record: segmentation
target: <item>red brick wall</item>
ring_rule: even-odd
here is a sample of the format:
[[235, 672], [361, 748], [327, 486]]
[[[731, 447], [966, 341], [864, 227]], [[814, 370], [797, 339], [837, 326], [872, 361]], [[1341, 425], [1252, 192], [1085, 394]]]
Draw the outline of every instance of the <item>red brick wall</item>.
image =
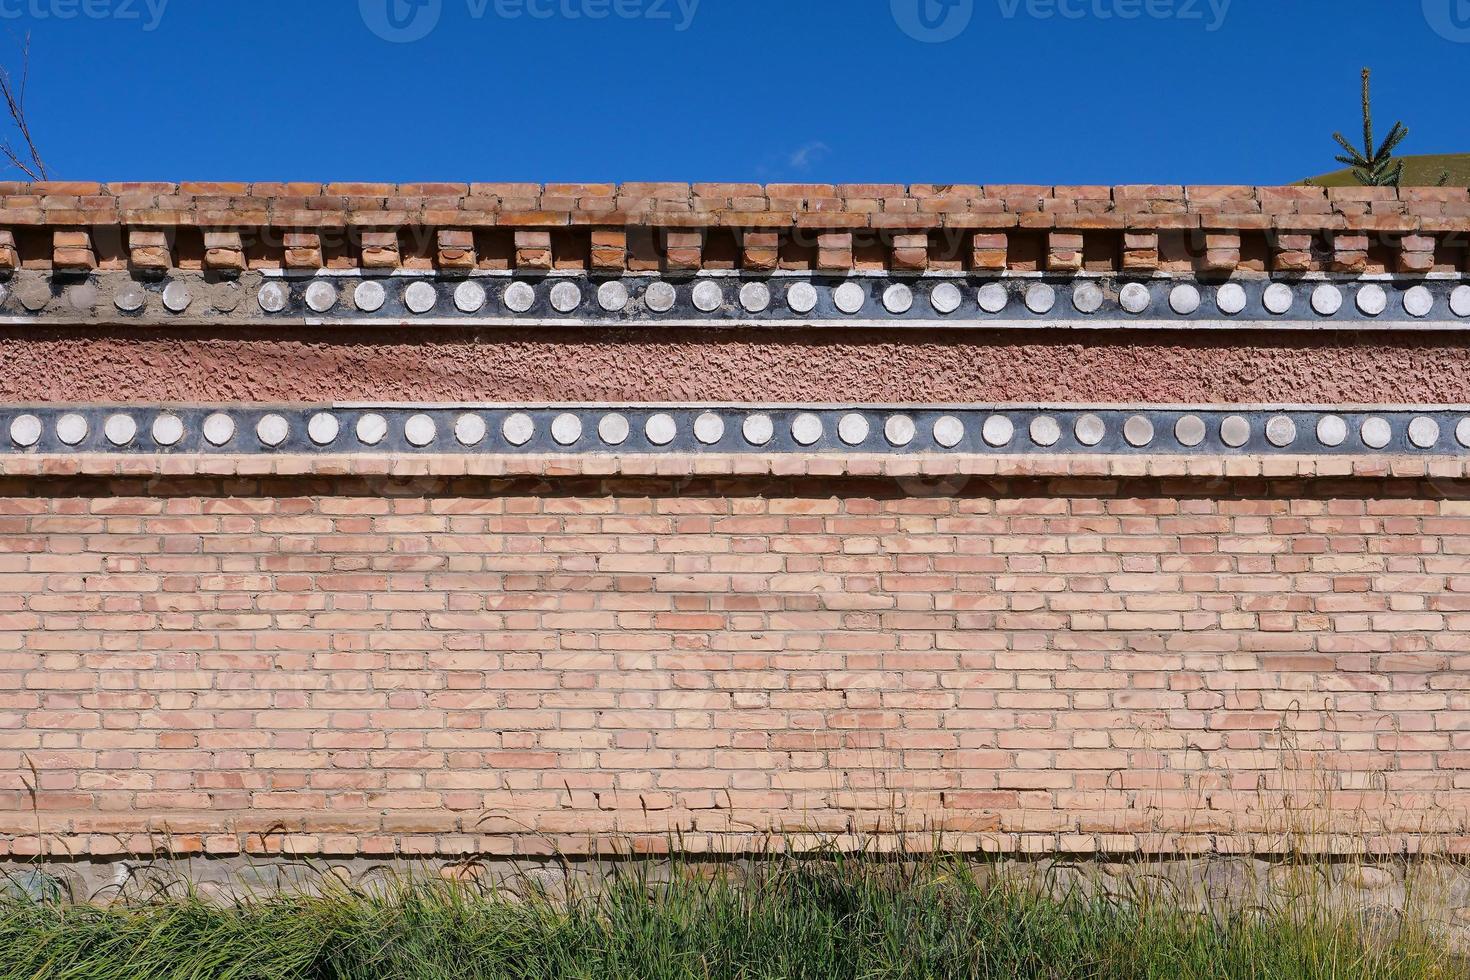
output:
[[1225, 480], [958, 478], [939, 484], [870, 479], [315, 478], [77, 478], [0, 482], [0, 822], [9, 853], [143, 851], [163, 841], [179, 851], [290, 848], [329, 854], [576, 849], [593, 833], [727, 832], [770, 828], [872, 831], [894, 815], [1003, 847], [1199, 847], [1166, 834], [1232, 832], [1270, 824], [1280, 781], [1329, 789], [1321, 813], [1367, 815], [1393, 833], [1457, 826], [1470, 794], [1470, 504], [1463, 479]]
[[0, 269], [211, 269], [330, 268], [671, 270], [740, 268], [757, 274], [778, 268], [1012, 271], [1244, 272], [1460, 272], [1468, 267], [1463, 233], [1470, 218], [1470, 192], [1465, 188], [994, 185], [629, 183], [622, 184], [101, 182], [0, 183]]

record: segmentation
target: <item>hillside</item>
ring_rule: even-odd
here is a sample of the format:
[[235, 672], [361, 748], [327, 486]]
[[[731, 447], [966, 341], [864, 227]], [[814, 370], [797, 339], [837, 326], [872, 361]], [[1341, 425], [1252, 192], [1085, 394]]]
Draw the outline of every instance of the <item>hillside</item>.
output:
[[[1402, 185], [1407, 186], [1435, 186], [1443, 172], [1450, 174], [1447, 183], [1452, 186], [1470, 186], [1470, 154], [1436, 154], [1404, 157], [1406, 164]], [[1350, 171], [1346, 169], [1310, 178], [1311, 183], [1320, 186], [1350, 186], [1356, 183]]]

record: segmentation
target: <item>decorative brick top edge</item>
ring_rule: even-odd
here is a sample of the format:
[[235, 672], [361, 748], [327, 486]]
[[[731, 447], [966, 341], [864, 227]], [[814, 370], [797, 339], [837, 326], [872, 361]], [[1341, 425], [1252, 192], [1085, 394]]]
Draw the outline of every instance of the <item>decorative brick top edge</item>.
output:
[[0, 456], [0, 477], [194, 477], [249, 478], [292, 477], [359, 478], [470, 477], [559, 479], [734, 477], [895, 479], [924, 481], [908, 488], [910, 492], [929, 495], [958, 491], [964, 478], [1135, 479], [1226, 480], [1231, 479], [1335, 479], [1470, 480], [1470, 459], [1433, 456], [1232, 455], [1183, 457], [1174, 455], [1106, 456], [1065, 455], [1013, 457], [974, 454], [893, 457], [875, 454], [827, 455], [676, 454], [672, 455], [357, 455], [326, 457], [306, 454], [154, 455], [89, 454]]
[[805, 268], [836, 271], [861, 268], [1047, 271], [1197, 269], [1204, 271], [1464, 271], [1470, 222], [1470, 188], [1359, 188], [1143, 185], [1129, 186], [661, 183], [132, 183], [0, 183], [0, 267], [79, 269], [108, 268], [367, 268], [664, 270]]

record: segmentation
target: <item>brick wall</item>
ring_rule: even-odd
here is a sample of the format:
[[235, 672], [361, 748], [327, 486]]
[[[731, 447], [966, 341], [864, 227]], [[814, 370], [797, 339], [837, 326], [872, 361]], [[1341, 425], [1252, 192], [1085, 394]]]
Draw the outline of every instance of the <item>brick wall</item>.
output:
[[1409, 475], [1312, 476], [1151, 478], [1146, 460], [1089, 476], [932, 478], [615, 476], [421, 477], [281, 476], [49, 476], [0, 480], [0, 825], [7, 853], [280, 850], [332, 854], [504, 852], [587, 847], [587, 835], [686, 832], [697, 847], [711, 834], [773, 829], [869, 832], [901, 819], [989, 847], [1078, 849], [1217, 847], [1273, 825], [1283, 788], [1323, 790], [1321, 814], [1370, 819], [1396, 842], [1432, 827], [1458, 831], [1470, 790], [1470, 701], [1464, 676], [1470, 640], [1470, 481]]
[[1017, 272], [1198, 271], [1213, 275], [1266, 273], [1463, 272], [1469, 267], [1463, 232], [1470, 217], [1470, 189], [1460, 188], [989, 185], [640, 183], [608, 184], [471, 183], [48, 183], [0, 183], [0, 267], [70, 271], [202, 269], [231, 275], [245, 269], [347, 268], [589, 270], [598, 273], [743, 269], [760, 275], [777, 269]]

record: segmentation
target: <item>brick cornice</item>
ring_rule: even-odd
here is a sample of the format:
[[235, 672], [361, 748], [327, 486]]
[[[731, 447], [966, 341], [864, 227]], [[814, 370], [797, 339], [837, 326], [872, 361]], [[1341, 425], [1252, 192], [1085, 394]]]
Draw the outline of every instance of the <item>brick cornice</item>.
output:
[[[1470, 188], [1363, 188], [1142, 185], [1107, 186], [879, 184], [575, 183], [132, 183], [0, 183], [0, 230], [54, 229], [59, 236], [94, 230], [93, 248], [69, 239], [40, 255], [33, 234], [20, 235], [18, 261], [32, 267], [54, 262], [83, 267], [128, 264], [125, 229], [240, 233], [240, 248], [204, 247], [189, 235], [168, 235], [173, 263], [215, 268], [222, 257], [252, 268], [299, 266], [304, 262], [344, 268], [392, 262], [449, 268], [513, 266], [524, 249], [516, 235], [553, 233], [536, 255], [550, 266], [610, 268], [609, 262], [666, 263], [672, 268], [765, 268], [772, 264], [862, 268], [864, 262], [899, 269], [994, 269], [998, 251], [1013, 270], [1058, 272], [1125, 268], [1135, 271], [1190, 266], [1215, 273], [1267, 265], [1286, 272], [1338, 267], [1430, 270], [1447, 262], [1464, 269], [1462, 233], [1470, 231]], [[628, 229], [626, 252], [581, 240], [593, 230]], [[1162, 237], [1148, 247], [1120, 241], [1122, 234]], [[397, 232], [402, 248], [384, 250], [383, 232]], [[316, 234], [309, 248], [282, 238]], [[772, 254], [771, 232], [789, 245]]]
[[727, 477], [937, 479], [952, 477], [1218, 480], [1226, 479], [1470, 480], [1470, 459], [1446, 456], [1252, 455], [1189, 457], [1168, 454], [1124, 456], [1053, 455], [1003, 456], [976, 454], [919, 455], [899, 457], [871, 454], [825, 455], [759, 454], [582, 455], [345, 455], [329, 457], [306, 454], [147, 455], [82, 453], [0, 456], [0, 477], [120, 477], [351, 477], [370, 478], [465, 477], [561, 479]]

